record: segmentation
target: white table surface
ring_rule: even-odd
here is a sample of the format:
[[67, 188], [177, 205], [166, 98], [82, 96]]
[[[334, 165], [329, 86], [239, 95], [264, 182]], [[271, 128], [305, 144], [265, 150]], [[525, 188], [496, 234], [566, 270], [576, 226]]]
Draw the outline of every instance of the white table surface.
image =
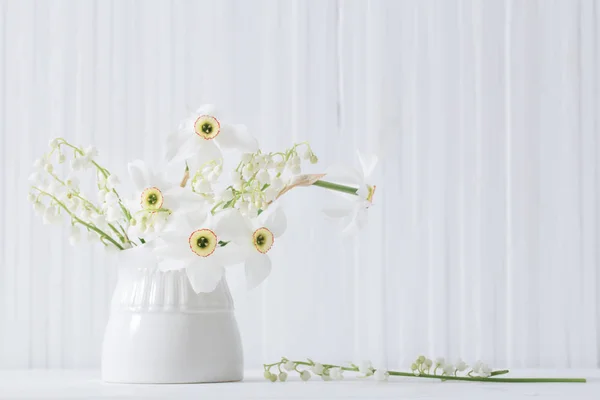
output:
[[285, 383], [280, 382], [272, 383], [264, 380], [259, 371], [247, 372], [245, 381], [236, 383], [173, 385], [150, 385], [108, 384], [101, 382], [98, 371], [90, 370], [77, 371], [61, 370], [31, 370], [27, 371], [0, 371], [0, 399], [196, 399], [312, 399], [440, 399], [483, 400], [506, 399], [562, 399], [566, 400], [583, 399], [600, 400], [600, 370], [556, 371], [523, 370], [511, 372], [510, 377], [542, 376], [583, 377], [588, 378], [588, 383], [558, 384], [517, 384], [462, 382], [443, 382], [425, 379], [403, 378], [392, 378], [388, 383], [347, 377], [343, 381], [325, 382], [313, 378], [307, 382], [302, 382], [296, 377]]

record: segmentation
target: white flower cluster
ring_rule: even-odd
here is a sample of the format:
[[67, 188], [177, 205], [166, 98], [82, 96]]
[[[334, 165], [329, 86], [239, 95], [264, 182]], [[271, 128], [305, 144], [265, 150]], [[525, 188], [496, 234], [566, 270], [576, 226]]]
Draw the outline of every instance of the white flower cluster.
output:
[[[301, 380], [308, 381], [313, 375], [321, 377], [322, 380], [327, 381], [344, 380], [344, 371], [353, 371], [361, 373], [366, 377], [372, 376], [378, 381], [387, 381], [389, 377], [389, 372], [384, 368], [374, 369], [370, 361], [362, 361], [359, 365], [353, 364], [346, 366], [342, 366], [326, 364], [322, 364], [309, 359], [306, 361], [293, 361], [283, 357], [280, 362], [272, 364], [265, 365], [264, 378], [273, 382], [279, 380], [283, 382], [287, 380], [288, 374], [280, 369], [283, 369], [288, 372], [297, 372]], [[270, 369], [276, 367], [281, 372], [278, 374], [272, 373]]]
[[[100, 241], [106, 245], [113, 245], [120, 248], [130, 247], [125, 232], [127, 228], [126, 212], [115, 189], [119, 182], [116, 176], [112, 175], [94, 160], [98, 153], [94, 147], [89, 147], [85, 149], [73, 145], [60, 137], [49, 142], [50, 151], [35, 161], [33, 165], [34, 171], [29, 178], [31, 189], [28, 196], [37, 214], [43, 217], [44, 223], [51, 224], [62, 222], [66, 216], [71, 224], [69, 242], [74, 245], [82, 239], [82, 230], [88, 233], [84, 236], [90, 241]], [[98, 194], [98, 203], [93, 202], [83, 193], [77, 172], [92, 167], [96, 169]], [[61, 169], [69, 169], [68, 175], [64, 179], [58, 174]], [[68, 167], [63, 165], [71, 153], [71, 159]]]
[[[217, 189], [223, 169], [221, 160], [211, 160], [202, 165], [194, 174], [192, 180], [192, 187], [194, 191], [210, 202], [213, 207], [213, 212], [219, 209], [236, 208], [245, 216], [254, 218], [274, 201], [284, 188], [290, 177], [299, 174], [302, 170], [301, 165], [302, 159], [315, 163], [319, 161], [307, 143], [297, 144], [283, 152], [269, 153], [263, 153], [259, 150], [253, 153], [244, 153], [238, 166], [230, 174], [229, 179], [221, 189]], [[299, 152], [302, 148], [302, 158]]]
[[[442, 376], [457, 376], [458, 372], [463, 372], [470, 368], [462, 359], [458, 359], [455, 364], [448, 362], [442, 357], [437, 358], [432, 363], [432, 360], [423, 356], [419, 356], [411, 366], [411, 370], [415, 376], [419, 376], [425, 374], [429, 375], [431, 373], [434, 375], [438, 375], [438, 370]], [[480, 361], [477, 361], [473, 366], [471, 371], [468, 372], [468, 376], [489, 377], [492, 371], [488, 366]], [[434, 371], [430, 371], [432, 367]]]

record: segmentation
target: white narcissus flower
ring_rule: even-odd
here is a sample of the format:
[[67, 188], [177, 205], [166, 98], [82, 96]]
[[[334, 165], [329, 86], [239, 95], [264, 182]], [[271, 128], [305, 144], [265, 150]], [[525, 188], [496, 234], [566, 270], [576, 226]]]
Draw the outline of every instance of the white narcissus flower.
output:
[[338, 202], [334, 205], [324, 209], [323, 211], [328, 217], [340, 220], [342, 225], [342, 232], [345, 234], [351, 234], [365, 227], [367, 223], [367, 210], [372, 204], [376, 186], [369, 184], [369, 180], [378, 161], [377, 157], [374, 155], [365, 156], [358, 152], [358, 158], [361, 165], [361, 171], [354, 168], [336, 166], [328, 169], [325, 179], [330, 182], [346, 185], [357, 188], [356, 195], [335, 192], [349, 201], [343, 202]]
[[376, 369], [374, 373], [374, 378], [378, 381], [387, 381], [389, 377], [389, 374], [387, 370], [383, 369]]
[[258, 147], [257, 141], [247, 131], [246, 126], [231, 124], [225, 121], [220, 113], [216, 111], [213, 105], [203, 105], [191, 116], [182, 122], [178, 131], [170, 135], [167, 142], [167, 159], [174, 161], [186, 161], [192, 171], [197, 170], [199, 166], [207, 161], [221, 159], [221, 149], [235, 149], [250, 152], [256, 151]]
[[[254, 220], [249, 220], [243, 217], [238, 213], [237, 221], [231, 220], [236, 226], [234, 231], [236, 235], [233, 239], [244, 259], [245, 263], [245, 272], [247, 285], [250, 290], [262, 283], [270, 273], [271, 269], [271, 261], [268, 253], [271, 249], [276, 239], [284, 233], [287, 226], [287, 220], [282, 208], [275, 206], [262, 213]], [[250, 203], [250, 208], [255, 211], [255, 206]]]
[[224, 211], [213, 217], [208, 210], [201, 210], [196, 212], [182, 215], [172, 221], [174, 229], [165, 231], [160, 234], [160, 241], [155, 251], [166, 263], [161, 263], [160, 268], [164, 270], [185, 268], [188, 277], [195, 292], [212, 292], [224, 276], [224, 267], [241, 261], [240, 255], [233, 246], [220, 244], [230, 241], [234, 234], [235, 224], [230, 221], [233, 210]]
[[[129, 207], [136, 222], [130, 226], [128, 233], [133, 236], [147, 236], [147, 229], [152, 226], [155, 232], [159, 231], [164, 226], [169, 215], [173, 210], [188, 209], [197, 205], [201, 199], [196, 195], [185, 190], [175, 182], [170, 182], [160, 174], [156, 174], [142, 160], [137, 160], [128, 164], [128, 171], [135, 190], [134, 199], [130, 202]], [[110, 192], [105, 197], [109, 197], [115, 193]]]

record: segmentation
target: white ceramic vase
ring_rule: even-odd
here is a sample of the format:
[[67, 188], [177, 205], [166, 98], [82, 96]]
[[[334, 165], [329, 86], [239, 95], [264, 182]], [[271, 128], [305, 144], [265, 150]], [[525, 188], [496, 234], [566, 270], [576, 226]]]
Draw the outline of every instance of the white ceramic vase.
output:
[[152, 262], [145, 263], [138, 250], [136, 255], [128, 249], [128, 257], [120, 257], [121, 263], [117, 285], [113, 296], [109, 320], [105, 332], [102, 351], [102, 379], [107, 382], [130, 383], [193, 383], [239, 381], [243, 379], [243, 352], [232, 300], [226, 281], [222, 280], [214, 292], [197, 294], [193, 290], [184, 270], [159, 271]]

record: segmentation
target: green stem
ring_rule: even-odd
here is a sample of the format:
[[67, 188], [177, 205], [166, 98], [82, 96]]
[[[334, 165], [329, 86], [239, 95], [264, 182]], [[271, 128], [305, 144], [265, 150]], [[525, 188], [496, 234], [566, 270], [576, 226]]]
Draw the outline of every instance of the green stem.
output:
[[125, 250], [122, 246], [110, 236], [98, 228], [93, 225], [87, 223], [79, 218], [68, 209], [68, 207], [59, 200], [53, 195], [45, 191], [44, 191], [37, 187], [33, 186], [33, 188], [37, 190], [41, 193], [48, 196], [53, 199], [56, 203], [68, 213], [70, 217], [80, 224], [83, 225], [99, 234], [101, 238], [105, 238], [121, 250]]
[[315, 186], [322, 187], [327, 189], [341, 192], [354, 195], [358, 195], [357, 194], [358, 189], [353, 187], [343, 185], [330, 182], [321, 180], [319, 180], [312, 184]]
[[[131, 214], [127, 208], [125, 208], [120, 197], [119, 193], [114, 189], [110, 190], [117, 196], [119, 205], [124, 215], [127, 219], [128, 222], [131, 218]], [[64, 139], [59, 137], [60, 142], [59, 145], [65, 145], [73, 149], [77, 153], [82, 156], [86, 154], [79, 148], [71, 144]], [[109, 171], [101, 166], [94, 160], [90, 160], [91, 162], [96, 168], [104, 177], [106, 179], [111, 175]]]

